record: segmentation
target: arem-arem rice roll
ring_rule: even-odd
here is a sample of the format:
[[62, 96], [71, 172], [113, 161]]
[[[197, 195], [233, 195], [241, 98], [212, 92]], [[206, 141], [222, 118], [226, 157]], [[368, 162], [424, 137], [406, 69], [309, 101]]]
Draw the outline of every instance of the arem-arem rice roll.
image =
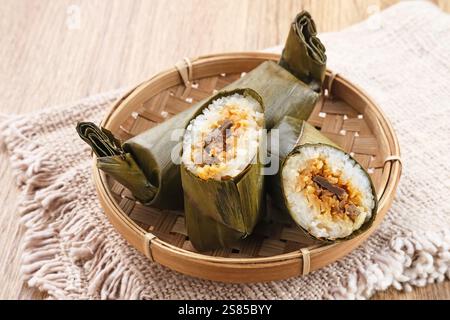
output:
[[237, 89], [231, 91], [221, 92], [205, 103], [203, 108], [187, 126], [183, 139], [181, 174], [184, 197], [185, 216], [188, 235], [191, 242], [197, 250], [202, 251], [231, 246], [252, 232], [261, 215], [264, 205], [264, 196], [263, 179], [259, 157], [262, 129], [264, 129], [264, 111], [261, 97], [252, 89]]
[[297, 137], [293, 145], [289, 146], [283, 145], [280, 150], [281, 165], [279, 175], [275, 178], [279, 180], [278, 187], [282, 189], [277, 192], [272, 192], [272, 196], [279, 197], [275, 202], [282, 202], [282, 206], [301, 229], [314, 239], [328, 242], [332, 242], [350, 239], [368, 229], [375, 218], [377, 207], [377, 201], [375, 189], [367, 172], [358, 162], [306, 122], [286, 117], [280, 125], [285, 132], [289, 126]]

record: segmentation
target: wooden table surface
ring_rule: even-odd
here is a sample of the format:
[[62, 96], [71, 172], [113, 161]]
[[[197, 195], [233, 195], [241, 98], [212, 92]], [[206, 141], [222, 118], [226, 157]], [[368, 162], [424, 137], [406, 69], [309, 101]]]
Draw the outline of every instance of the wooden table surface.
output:
[[[172, 66], [183, 56], [193, 57], [216, 52], [258, 50], [284, 42], [290, 22], [302, 8], [310, 11], [318, 25], [319, 32], [335, 31], [364, 19], [377, 10], [393, 4], [397, 0], [327, 0], [147, 0], [2, 0], [0, 14], [0, 113], [23, 113], [49, 106], [60, 105], [91, 94], [139, 83], [159, 71]], [[22, 231], [18, 224], [17, 205], [18, 195], [6, 156], [1, 152], [0, 157], [0, 240], [0, 299], [42, 299], [46, 295], [23, 284], [19, 276], [20, 256], [19, 244]], [[377, 294], [375, 298], [388, 299], [450, 299], [450, 283], [446, 282], [417, 289], [410, 293], [403, 293], [392, 290]], [[437, 5], [450, 13], [450, 1], [434, 0]]]

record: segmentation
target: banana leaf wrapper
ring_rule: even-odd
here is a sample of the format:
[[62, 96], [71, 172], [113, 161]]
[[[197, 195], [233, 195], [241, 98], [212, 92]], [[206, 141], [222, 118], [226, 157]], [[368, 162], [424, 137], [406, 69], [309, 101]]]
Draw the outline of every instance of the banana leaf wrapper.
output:
[[[262, 174], [262, 165], [260, 161], [249, 164], [237, 177], [219, 181], [212, 179], [204, 180], [199, 178], [187, 169], [184, 164], [181, 164], [181, 177], [184, 194], [184, 207], [187, 231], [190, 241], [198, 251], [204, 251], [230, 247], [249, 235], [261, 217], [265, 209], [264, 192], [264, 178]], [[260, 103], [262, 113], [264, 109], [262, 98], [254, 91], [250, 89], [237, 89], [230, 91], [222, 92], [205, 103], [203, 108], [208, 106], [215, 99], [236, 93], [252, 97]], [[202, 108], [196, 115], [201, 113]]]
[[120, 142], [107, 130], [103, 128], [101, 129], [94, 124], [87, 122], [79, 122], [76, 129], [79, 135], [85, 142], [91, 146], [92, 150], [97, 155], [97, 167], [113, 176], [116, 180], [130, 190], [137, 199], [143, 203], [148, 203], [153, 199], [157, 191], [156, 187], [150, 183], [130, 153], [125, 152], [121, 146]]
[[264, 115], [267, 129], [273, 128], [276, 124], [280, 122], [284, 116], [290, 116], [298, 119], [305, 120], [309, 118], [320, 95], [309, 87], [308, 85], [300, 81], [292, 74], [272, 61], [266, 61], [240, 79], [227, 86], [224, 90], [231, 90], [237, 88], [249, 88], [255, 90], [262, 97], [265, 107], [265, 113]]
[[[183, 209], [183, 194], [179, 166], [172, 161], [174, 155], [179, 155], [181, 150], [181, 135], [173, 136], [173, 132], [178, 129], [184, 129], [205, 103], [206, 99], [154, 127], [126, 141], [120, 147], [129, 158], [127, 163], [120, 164], [121, 158], [114, 158], [115, 166], [109, 166], [102, 164], [108, 162], [107, 157], [98, 159], [98, 167], [120, 182], [132, 192], [135, 197], [145, 205], [151, 206], [162, 209]], [[320, 95], [313, 89], [310, 83], [313, 79], [305, 79], [310, 82], [302, 82], [292, 74], [308, 74], [312, 72], [309, 68], [314, 65], [312, 63], [295, 65], [287, 69], [287, 65], [281, 61], [277, 64], [271, 61], [266, 61], [240, 79], [226, 87], [224, 90], [232, 90], [238, 88], [249, 88], [255, 90], [262, 97], [265, 107], [265, 116], [266, 128], [270, 129], [274, 126], [285, 116], [291, 116], [297, 119], [307, 119], [311, 113]], [[141, 180], [147, 179], [146, 184], [152, 192], [145, 192], [145, 197], [135, 192], [144, 184], [140, 180], [138, 185], [136, 180], [131, 173], [128, 180], [126, 169], [131, 161], [142, 171], [144, 177], [140, 176]], [[289, 37], [286, 45], [291, 47], [291, 43], [297, 41], [306, 43], [298, 46], [304, 53], [298, 55], [298, 60], [309, 56], [307, 52], [308, 48], [307, 42], [311, 42], [311, 34], [307, 33], [302, 37]], [[322, 80], [325, 73], [325, 67], [323, 71]]]
[[301, 11], [296, 17], [290, 28], [288, 35], [279, 64], [284, 68], [288, 70], [303, 82], [309, 84], [315, 91], [320, 91], [325, 74], [327, 57], [325, 53], [326, 49], [320, 40], [317, 36], [317, 31], [315, 23], [310, 14], [306, 11]]
[[[278, 206], [279, 211], [274, 212], [270, 218], [281, 223], [296, 222], [291, 218], [291, 214], [287, 203], [282, 184], [282, 172], [285, 162], [289, 157], [302, 152], [302, 148], [309, 145], [324, 145], [332, 147], [342, 151], [340, 147], [304, 120], [300, 120], [287, 116], [273, 129], [279, 129], [279, 135], [280, 139], [279, 143], [278, 150], [271, 150], [269, 146], [269, 152], [273, 155], [277, 156], [279, 160], [279, 170], [276, 175], [268, 176], [266, 189], [272, 200], [273, 205]], [[361, 227], [346, 237], [333, 240], [315, 237], [304, 228], [297, 224], [302, 231], [306, 238], [315, 240], [324, 243], [335, 243], [351, 239], [359, 235], [371, 227], [376, 217], [377, 211], [377, 197], [374, 185], [367, 171], [360, 165], [370, 182], [375, 204], [370, 219], [364, 223]], [[358, 163], [355, 159], [348, 154], [349, 158], [355, 162]]]

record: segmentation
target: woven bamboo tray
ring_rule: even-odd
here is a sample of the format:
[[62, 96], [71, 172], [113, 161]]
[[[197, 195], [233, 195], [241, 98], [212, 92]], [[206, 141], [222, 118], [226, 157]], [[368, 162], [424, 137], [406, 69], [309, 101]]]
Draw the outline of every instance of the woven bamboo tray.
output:
[[[308, 121], [351, 154], [369, 171], [376, 187], [379, 200], [378, 215], [371, 229], [350, 241], [332, 245], [318, 245], [303, 242], [300, 232], [294, 225], [281, 225], [273, 222], [261, 223], [252, 235], [238, 247], [203, 253], [196, 252], [189, 241], [185, 230], [183, 212], [163, 211], [145, 207], [136, 201], [127, 189], [94, 167], [93, 176], [100, 200], [106, 214], [119, 233], [132, 245], [152, 260], [179, 272], [201, 278], [219, 281], [240, 283], [277, 280], [305, 274], [323, 267], [345, 255], [362, 243], [379, 225], [391, 204], [401, 173], [398, 142], [390, 123], [373, 101], [358, 88], [340, 76], [327, 73], [324, 89], [327, 94], [318, 104]], [[191, 61], [184, 59], [173, 68], [159, 74], [138, 86], [116, 102], [101, 124], [123, 140], [136, 135], [209, 96], [240, 77], [266, 60], [279, 60], [279, 55], [249, 52], [206, 56]]]

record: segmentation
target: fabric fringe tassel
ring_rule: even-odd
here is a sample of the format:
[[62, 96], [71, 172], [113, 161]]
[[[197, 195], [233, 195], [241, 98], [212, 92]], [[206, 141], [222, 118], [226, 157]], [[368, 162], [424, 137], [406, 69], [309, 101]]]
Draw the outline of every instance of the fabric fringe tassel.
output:
[[[22, 247], [21, 274], [29, 286], [47, 292], [50, 298], [61, 299], [75, 298], [96, 299], [138, 299], [143, 297], [144, 281], [124, 263], [118, 259], [114, 250], [109, 250], [106, 236], [99, 237], [95, 224], [89, 217], [77, 214], [74, 208], [79, 200], [77, 194], [73, 194], [70, 187], [56, 178], [54, 173], [57, 163], [48, 157], [38, 143], [34, 143], [27, 136], [33, 129], [16, 117], [10, 117], [0, 124], [0, 143], [10, 150], [14, 149], [14, 153], [11, 152], [12, 165], [21, 193], [21, 199], [19, 209], [21, 224], [25, 226]], [[78, 277], [81, 273], [89, 279], [90, 286], [87, 295], [83, 296]], [[68, 274], [67, 265], [72, 265], [76, 268], [81, 268], [82, 272], [75, 270]], [[64, 263], [65, 259], [69, 259], [74, 263]]]
[[398, 290], [403, 290], [410, 292], [413, 286], [422, 287], [430, 283], [441, 282], [450, 277], [450, 232], [446, 231], [441, 233], [426, 233], [418, 235], [409, 234], [392, 238], [386, 251], [379, 253], [372, 257], [367, 264], [359, 268], [356, 273], [349, 276], [345, 284], [332, 288], [325, 297], [331, 299], [364, 299], [369, 298], [378, 291], [384, 291], [391, 287], [391, 286]]

